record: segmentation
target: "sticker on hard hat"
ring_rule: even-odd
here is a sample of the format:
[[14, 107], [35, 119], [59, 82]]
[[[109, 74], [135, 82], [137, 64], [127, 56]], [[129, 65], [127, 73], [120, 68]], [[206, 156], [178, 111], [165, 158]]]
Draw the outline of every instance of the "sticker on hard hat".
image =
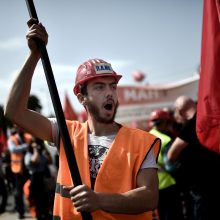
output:
[[103, 63], [98, 63], [100, 64], [96, 64], [94, 65], [96, 73], [97, 74], [114, 74], [114, 72], [111, 66], [111, 64]]

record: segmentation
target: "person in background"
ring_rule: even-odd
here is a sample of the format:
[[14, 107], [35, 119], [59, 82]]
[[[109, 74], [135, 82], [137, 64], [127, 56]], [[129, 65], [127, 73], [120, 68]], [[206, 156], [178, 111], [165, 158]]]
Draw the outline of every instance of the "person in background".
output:
[[4, 176], [6, 184], [7, 191], [11, 194], [13, 191], [15, 187], [15, 180], [14, 175], [11, 169], [11, 155], [9, 149], [7, 148], [4, 152], [3, 151], [1, 155], [2, 163], [2, 168], [4, 172]]
[[152, 219], [152, 211], [156, 208], [158, 200], [158, 182], [156, 161], [160, 147], [160, 140], [155, 136], [145, 131], [129, 128], [118, 123], [114, 120], [118, 105], [117, 84], [122, 76], [118, 74], [112, 69], [111, 64], [101, 59], [90, 59], [81, 64], [77, 70], [75, 83], [73, 91], [79, 101], [84, 107], [88, 114], [88, 119], [84, 124], [77, 121], [66, 121], [72, 145], [75, 154], [83, 184], [75, 186], [72, 180], [62, 141], [59, 142], [60, 133], [56, 120], [50, 120], [42, 115], [33, 111], [27, 110], [27, 102], [30, 91], [32, 78], [35, 68], [41, 56], [35, 40], [40, 40], [46, 44], [48, 39], [47, 32], [41, 23], [36, 23], [36, 20], [32, 19], [28, 22], [29, 26], [29, 30], [27, 34], [27, 39], [30, 51], [24, 65], [18, 75], [11, 89], [6, 105], [5, 112], [5, 116], [25, 128], [36, 137], [55, 143], [59, 151], [59, 168], [56, 189], [54, 209], [53, 215], [55, 219], [65, 220], [68, 219], [81, 219], [80, 212], [91, 212], [93, 219], [142, 220]]
[[198, 140], [196, 132], [196, 103], [189, 97], [185, 96], [181, 96], [176, 99], [174, 106], [175, 106], [175, 115], [178, 121], [184, 124], [178, 136], [174, 141], [168, 151], [167, 155], [169, 164], [178, 161], [180, 165], [176, 171], [178, 180], [180, 183], [186, 195], [186, 206], [188, 213], [187, 219], [198, 220], [220, 219], [220, 211], [219, 213], [220, 205], [219, 201], [220, 195], [220, 155], [203, 146]]
[[30, 194], [29, 196], [30, 204], [34, 204], [35, 208], [36, 216], [37, 220], [47, 220], [52, 219], [52, 216], [50, 212], [49, 203], [49, 195], [46, 189], [45, 181], [43, 181], [47, 178], [50, 178], [51, 176], [49, 169], [49, 164], [53, 163], [52, 162], [52, 159], [50, 154], [47, 150], [45, 146], [43, 141], [40, 139], [35, 139], [37, 140], [33, 140], [29, 145], [27, 152], [25, 155], [25, 164], [29, 171], [30, 175]]
[[0, 106], [0, 125], [1, 123], [0, 130], [0, 214], [4, 212], [5, 212], [6, 208], [8, 195], [6, 183], [6, 172], [4, 160], [4, 155], [7, 150], [7, 144], [6, 125], [5, 120], [3, 116], [3, 106]]
[[11, 130], [11, 134], [8, 140], [8, 148], [10, 152], [11, 164], [11, 169], [13, 173], [15, 182], [15, 201], [16, 209], [19, 215], [19, 219], [21, 219], [25, 218], [24, 213], [25, 215], [25, 209], [23, 188], [24, 184], [29, 176], [26, 168], [24, 164], [24, 156], [26, 152], [28, 145], [30, 142], [32, 138], [32, 136], [24, 131], [23, 129], [15, 124], [14, 123], [14, 127]]
[[5, 173], [3, 169], [2, 155], [1, 157], [0, 155], [0, 214], [4, 213], [6, 210], [6, 208], [8, 196], [5, 180]]
[[162, 109], [156, 109], [151, 112], [150, 119], [152, 129], [149, 132], [154, 135], [161, 139], [161, 147], [159, 155], [157, 165], [158, 163], [159, 190], [159, 195], [158, 212], [160, 220], [183, 220], [183, 215], [182, 202], [179, 189], [174, 178], [168, 173], [165, 167], [166, 154], [173, 140], [170, 136], [172, 136], [173, 128], [173, 120], [170, 113], [166, 110]]

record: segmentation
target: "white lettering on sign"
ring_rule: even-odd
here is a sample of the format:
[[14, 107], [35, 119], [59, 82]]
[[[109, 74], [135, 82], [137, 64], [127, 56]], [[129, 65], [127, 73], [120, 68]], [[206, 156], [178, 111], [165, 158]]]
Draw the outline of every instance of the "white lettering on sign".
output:
[[153, 99], [158, 99], [160, 96], [159, 91], [153, 90], [143, 90], [129, 89], [125, 89], [124, 92], [124, 98], [125, 102], [138, 101], [147, 101]]

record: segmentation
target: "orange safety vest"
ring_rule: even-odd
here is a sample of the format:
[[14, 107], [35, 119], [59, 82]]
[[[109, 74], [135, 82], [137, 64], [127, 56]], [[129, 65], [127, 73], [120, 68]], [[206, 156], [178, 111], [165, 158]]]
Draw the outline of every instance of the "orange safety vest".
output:
[[[94, 192], [117, 193], [122, 193], [136, 188], [136, 181], [138, 172], [145, 157], [153, 145], [156, 160], [158, 155], [160, 147], [160, 140], [153, 135], [141, 130], [128, 128], [129, 127], [122, 126], [119, 131], [109, 150], [109, 151], [101, 166], [97, 176], [94, 188]], [[76, 211], [72, 202], [66, 192], [61, 187], [66, 186], [74, 185], [72, 182], [70, 173], [62, 142], [61, 141], [59, 156], [59, 168], [55, 196], [53, 216], [53, 220], [81, 220], [82, 218], [80, 213]], [[72, 144], [83, 184], [91, 187], [89, 162], [88, 153], [88, 126], [87, 122], [83, 123], [79, 123], [78, 121], [67, 121], [67, 126], [69, 131]], [[110, 213], [100, 210], [91, 213], [93, 220], [147, 220], [152, 219], [152, 213], [151, 211], [135, 215], [117, 214]]]
[[[11, 169], [13, 173], [22, 173], [23, 171], [23, 161], [24, 155], [23, 153], [13, 152], [11, 154]], [[17, 135], [15, 134], [10, 137], [10, 138], [17, 146], [19, 145], [19, 141]], [[30, 134], [25, 133], [24, 136], [25, 142], [28, 143], [31, 141], [32, 137]]]

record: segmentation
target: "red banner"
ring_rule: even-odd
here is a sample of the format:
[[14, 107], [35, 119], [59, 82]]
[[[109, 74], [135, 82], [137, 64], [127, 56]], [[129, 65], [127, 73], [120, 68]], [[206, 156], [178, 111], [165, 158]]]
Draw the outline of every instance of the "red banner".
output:
[[220, 4], [218, 0], [204, 0], [203, 19], [202, 35], [201, 56], [201, 68], [198, 97], [197, 116], [196, 130], [199, 139], [202, 144], [208, 148], [216, 152], [220, 153], [220, 87], [220, 25], [219, 18]]
[[64, 113], [65, 119], [70, 120], [77, 120], [77, 115], [73, 109], [72, 105], [71, 104], [67, 94], [65, 94], [64, 101]]
[[5, 133], [4, 133], [2, 128], [0, 128], [0, 154], [6, 150], [7, 148], [7, 138]]

